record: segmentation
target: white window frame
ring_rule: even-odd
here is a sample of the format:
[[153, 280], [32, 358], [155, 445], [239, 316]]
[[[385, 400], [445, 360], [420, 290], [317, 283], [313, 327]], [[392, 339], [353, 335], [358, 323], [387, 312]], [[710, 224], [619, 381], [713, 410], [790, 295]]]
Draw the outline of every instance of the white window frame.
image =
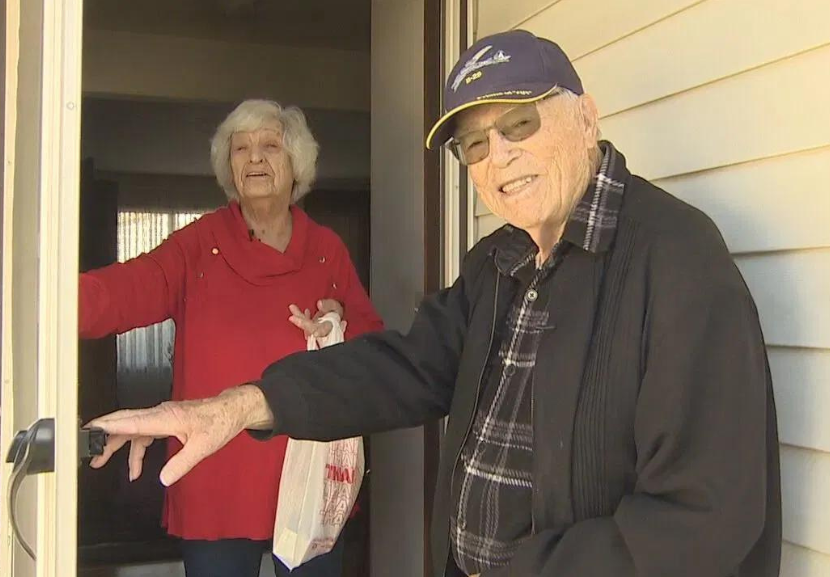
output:
[[[448, 150], [442, 149], [443, 172], [444, 216], [444, 264], [443, 277], [445, 286], [451, 285], [460, 273], [461, 261], [461, 254], [472, 248], [476, 241], [475, 190], [467, 173]], [[462, 4], [461, 0], [447, 0], [444, 6], [444, 51], [443, 58], [444, 70], [450, 71], [460, 56], [461, 24], [462, 20], [461, 15]], [[475, 34], [475, 15], [477, 7], [477, 0], [467, 0], [467, 31], [466, 46], [472, 45]], [[461, 178], [467, 178], [466, 197], [462, 199]], [[459, 211], [462, 201], [466, 203], [466, 211]], [[465, 217], [466, 212], [466, 226], [462, 226], [462, 221]], [[465, 229], [467, 234], [462, 239], [462, 233]]]

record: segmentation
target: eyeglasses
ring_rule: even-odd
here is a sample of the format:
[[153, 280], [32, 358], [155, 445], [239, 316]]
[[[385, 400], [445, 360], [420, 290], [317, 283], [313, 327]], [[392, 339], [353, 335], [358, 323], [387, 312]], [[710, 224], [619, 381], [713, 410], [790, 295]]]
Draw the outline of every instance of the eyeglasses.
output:
[[517, 142], [527, 139], [538, 131], [541, 125], [541, 120], [536, 103], [531, 103], [518, 106], [503, 114], [490, 126], [481, 129], [470, 131], [453, 138], [446, 144], [462, 165], [471, 165], [482, 161], [489, 155], [490, 149], [489, 131], [494, 128], [507, 140], [511, 142]]

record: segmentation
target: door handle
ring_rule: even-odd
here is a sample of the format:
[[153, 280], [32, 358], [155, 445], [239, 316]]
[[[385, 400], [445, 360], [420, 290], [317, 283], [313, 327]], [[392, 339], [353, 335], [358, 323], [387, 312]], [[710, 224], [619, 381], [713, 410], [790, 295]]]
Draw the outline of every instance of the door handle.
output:
[[[5, 461], [14, 464], [8, 490], [8, 509], [14, 534], [27, 554], [35, 561], [36, 555], [21, 533], [16, 518], [16, 497], [22, 482], [26, 476], [48, 472], [54, 472], [55, 440], [55, 418], [44, 418], [37, 421], [26, 430], [18, 432], [14, 438]], [[78, 447], [80, 460], [103, 454], [107, 434], [99, 427], [79, 430]]]

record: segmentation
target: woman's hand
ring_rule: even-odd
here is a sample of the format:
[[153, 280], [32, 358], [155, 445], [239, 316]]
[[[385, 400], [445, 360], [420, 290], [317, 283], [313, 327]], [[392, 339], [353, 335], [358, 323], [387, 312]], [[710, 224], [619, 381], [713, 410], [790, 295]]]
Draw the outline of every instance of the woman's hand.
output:
[[[297, 306], [293, 304], [288, 307], [291, 313], [289, 321], [296, 326], [303, 330], [306, 338], [313, 336], [319, 339], [325, 338], [332, 331], [332, 324], [327, 321], [321, 322], [321, 318], [326, 314], [330, 312], [336, 312], [342, 320], [345, 313], [342, 304], [333, 299], [324, 299], [317, 302], [317, 311], [312, 317], [310, 309], [303, 311]], [[347, 321], [341, 320], [341, 328], [345, 333], [347, 325]]]
[[332, 299], [324, 299], [317, 302], [317, 306], [318, 310], [313, 319], [317, 319], [330, 312], [336, 312], [341, 319], [345, 319], [345, 312], [343, 306], [339, 301]]

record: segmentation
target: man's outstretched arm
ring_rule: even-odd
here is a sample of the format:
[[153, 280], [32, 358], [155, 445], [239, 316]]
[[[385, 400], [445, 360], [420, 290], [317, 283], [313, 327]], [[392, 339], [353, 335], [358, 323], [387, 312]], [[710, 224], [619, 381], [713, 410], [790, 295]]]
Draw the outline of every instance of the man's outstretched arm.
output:
[[269, 367], [260, 382], [232, 388], [215, 397], [197, 400], [165, 403], [149, 409], [119, 411], [93, 420], [89, 425], [103, 428], [110, 435], [103, 455], [93, 460], [92, 467], [102, 467], [114, 452], [130, 441], [130, 479], [140, 476], [145, 448], [156, 438], [175, 436], [185, 446], [162, 468], [161, 479], [166, 486], [174, 483], [202, 460], [222, 447], [243, 430], [260, 430], [264, 436], [287, 434], [294, 437], [326, 440], [415, 425], [447, 413], [451, 401], [458, 364], [467, 330], [468, 308], [464, 280], [460, 277], [453, 286], [424, 300], [409, 332], [405, 335], [390, 331], [368, 335], [318, 352], [296, 354]]
[[173, 484], [202, 460], [222, 447], [244, 429], [273, 429], [274, 417], [260, 389], [251, 385], [243, 385], [228, 390], [215, 397], [198, 400], [165, 403], [146, 409], [118, 411], [93, 420], [87, 426], [103, 428], [109, 435], [102, 455], [94, 457], [90, 463], [93, 468], [103, 467], [114, 453], [126, 443], [130, 442], [129, 475], [132, 481], [141, 475], [144, 454], [148, 446], [157, 438], [176, 437], [183, 445], [183, 449], [170, 459], [161, 471], [160, 479], [165, 486]]

